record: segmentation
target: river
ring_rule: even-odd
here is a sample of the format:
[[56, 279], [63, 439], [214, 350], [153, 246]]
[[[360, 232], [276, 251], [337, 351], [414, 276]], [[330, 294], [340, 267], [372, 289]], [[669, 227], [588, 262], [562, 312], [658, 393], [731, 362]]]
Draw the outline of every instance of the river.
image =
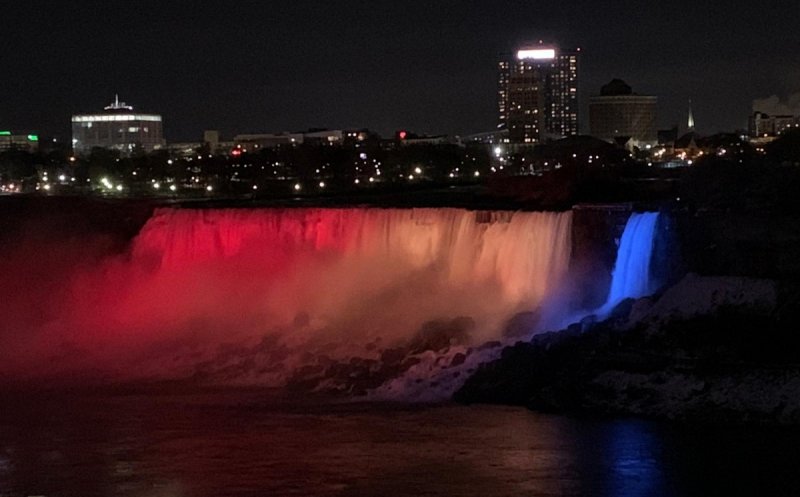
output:
[[324, 496], [604, 496], [627, 497], [737, 495], [797, 495], [800, 491], [800, 474], [795, 470], [800, 452], [800, 433], [736, 427], [678, 427], [639, 420], [591, 420], [541, 414], [518, 408], [482, 406], [329, 403], [277, 400], [258, 391], [229, 391], [206, 393], [19, 393], [0, 396], [0, 496], [75, 496], [188, 497], [313, 495]]

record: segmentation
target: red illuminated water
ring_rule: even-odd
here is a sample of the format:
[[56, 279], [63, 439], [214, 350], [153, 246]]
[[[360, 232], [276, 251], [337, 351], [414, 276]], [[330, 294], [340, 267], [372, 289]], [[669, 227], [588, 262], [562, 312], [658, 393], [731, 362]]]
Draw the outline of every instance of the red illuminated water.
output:
[[355, 357], [375, 357], [388, 348], [405, 346], [430, 321], [469, 323], [458, 340], [462, 349], [500, 338], [505, 321], [522, 310], [543, 313], [563, 284], [570, 257], [571, 213], [479, 212], [456, 209], [166, 209], [156, 211], [123, 255], [81, 255], [80, 242], [63, 248], [56, 258], [64, 260], [40, 281], [34, 279], [23, 298], [5, 310], [15, 316], [3, 332], [0, 375], [108, 380], [202, 378], [212, 382], [280, 386], [290, 374], [311, 361], [314, 366]]

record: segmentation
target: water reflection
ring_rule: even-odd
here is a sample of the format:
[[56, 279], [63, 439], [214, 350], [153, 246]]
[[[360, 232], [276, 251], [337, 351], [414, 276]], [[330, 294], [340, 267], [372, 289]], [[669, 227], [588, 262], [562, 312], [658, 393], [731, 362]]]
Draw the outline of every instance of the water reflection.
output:
[[[0, 495], [175, 497], [199, 497], [227, 495], [363, 495], [389, 497], [397, 495], [499, 496], [540, 495], [631, 497], [670, 495], [706, 495], [722, 487], [727, 495], [747, 495], [736, 488], [752, 490], [752, 485], [737, 485], [737, 475], [725, 475], [708, 464], [720, 460], [709, 438], [639, 421], [591, 421], [541, 415], [514, 408], [480, 407], [317, 406], [276, 404], [264, 400], [261, 394], [232, 393], [212, 396], [167, 396], [67, 397], [5, 399], [0, 414]], [[754, 451], [763, 458], [754, 465], [773, 479], [800, 489], [791, 464], [770, 464], [776, 456], [757, 443], [762, 437], [736, 445], [736, 431], [726, 432], [725, 460], [730, 468], [750, 461], [751, 472], [739, 477], [751, 478], [753, 465], [747, 456]]]
[[665, 480], [663, 470], [662, 449], [660, 436], [654, 432], [654, 428], [652, 424], [634, 421], [615, 422], [610, 425], [607, 437], [608, 457], [610, 469], [607, 482], [608, 494], [617, 497], [647, 497], [665, 493]]

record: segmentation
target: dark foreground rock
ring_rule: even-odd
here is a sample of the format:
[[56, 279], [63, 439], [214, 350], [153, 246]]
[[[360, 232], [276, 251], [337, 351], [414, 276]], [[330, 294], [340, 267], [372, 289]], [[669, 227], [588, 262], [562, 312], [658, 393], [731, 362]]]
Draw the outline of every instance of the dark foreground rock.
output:
[[454, 396], [457, 401], [467, 403], [494, 403], [520, 405], [542, 411], [636, 416], [683, 421], [780, 424], [800, 424], [800, 313], [797, 309], [797, 292], [781, 291], [770, 281], [727, 278], [712, 279], [690, 276], [658, 299], [644, 299], [629, 305], [614, 318], [598, 323], [587, 321], [563, 331], [540, 335], [505, 349], [500, 359], [482, 366]]

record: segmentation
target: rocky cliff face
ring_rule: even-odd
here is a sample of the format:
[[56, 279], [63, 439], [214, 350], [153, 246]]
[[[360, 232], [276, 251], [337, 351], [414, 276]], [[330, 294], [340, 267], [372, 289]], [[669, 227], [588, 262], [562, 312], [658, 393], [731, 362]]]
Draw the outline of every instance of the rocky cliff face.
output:
[[589, 318], [563, 331], [543, 334], [503, 350], [501, 358], [480, 368], [455, 395], [457, 401], [524, 405], [536, 410], [614, 415], [634, 415], [660, 419], [746, 423], [800, 423], [800, 338], [796, 333], [800, 315], [796, 310], [798, 294], [769, 280], [689, 275], [660, 296], [621, 303], [610, 320], [596, 324]]

